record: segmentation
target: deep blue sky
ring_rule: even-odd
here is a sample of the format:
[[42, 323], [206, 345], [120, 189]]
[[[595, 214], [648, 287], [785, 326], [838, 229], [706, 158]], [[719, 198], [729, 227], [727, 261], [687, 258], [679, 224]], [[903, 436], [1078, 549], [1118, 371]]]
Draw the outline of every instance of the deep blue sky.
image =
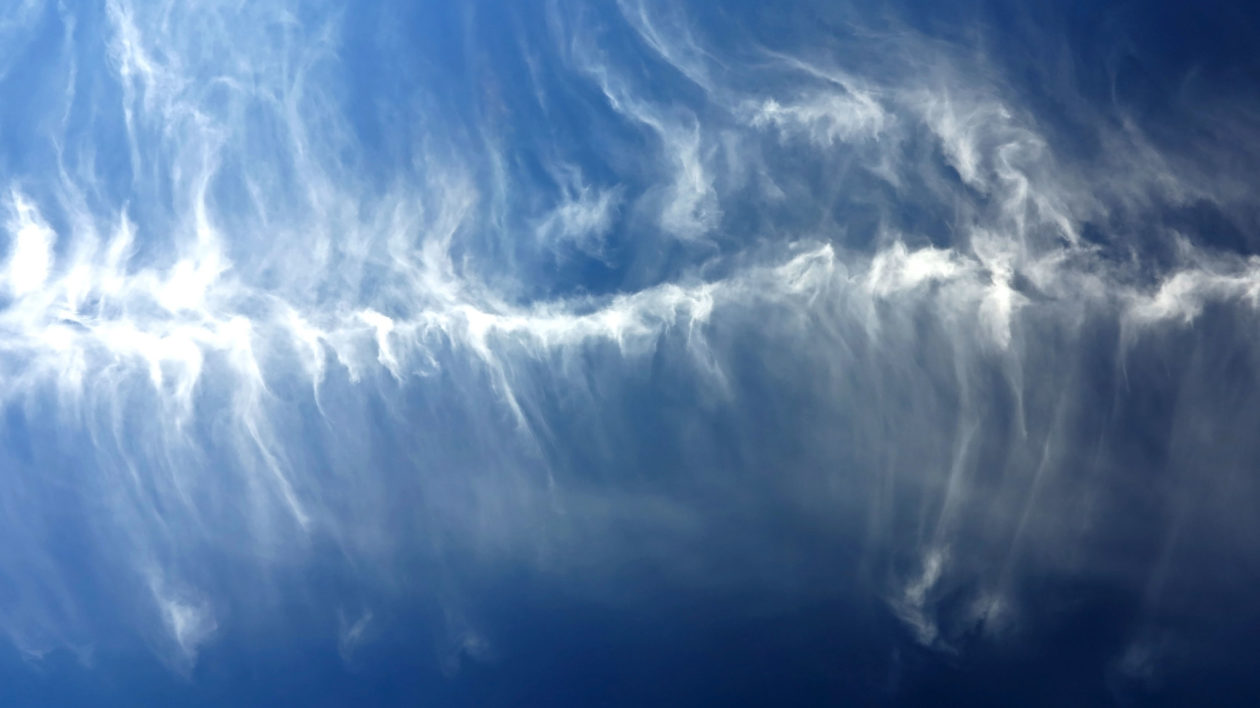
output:
[[0, 15], [0, 697], [2, 705], [542, 705], [1253, 705], [1260, 697], [1260, 515], [1260, 315], [1260, 13], [1239, 2], [569, 2], [23, 2]]

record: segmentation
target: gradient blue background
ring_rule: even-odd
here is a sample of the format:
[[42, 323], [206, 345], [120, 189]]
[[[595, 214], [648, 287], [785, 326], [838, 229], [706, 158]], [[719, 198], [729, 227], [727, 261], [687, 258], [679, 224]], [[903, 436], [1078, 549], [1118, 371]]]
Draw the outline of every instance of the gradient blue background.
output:
[[[0, 702], [6, 705], [1252, 705], [1260, 696], [1260, 515], [1260, 328], [1260, 199], [1260, 14], [1243, 3], [1021, 2], [608, 2], [127, 3], [18, 2], [0, 18], [0, 179], [6, 196], [0, 330]], [[22, 256], [35, 223], [48, 232], [47, 273], [30, 283]], [[108, 255], [124, 220], [135, 234], [121, 258]], [[189, 301], [172, 286], [206, 281]]]

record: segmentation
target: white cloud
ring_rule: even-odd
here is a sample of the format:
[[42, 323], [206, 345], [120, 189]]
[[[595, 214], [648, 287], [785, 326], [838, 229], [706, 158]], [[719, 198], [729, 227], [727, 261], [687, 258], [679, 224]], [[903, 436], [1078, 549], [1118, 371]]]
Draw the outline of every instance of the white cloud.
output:
[[[792, 422], [821, 451], [843, 429], [855, 459], [876, 459], [902, 474], [874, 507], [909, 515], [928, 551], [895, 555], [890, 604], [923, 644], [947, 645], [948, 622], [934, 615], [933, 597], [958, 574], [980, 577], [984, 607], [1012, 606], [992, 568], [1007, 567], [1012, 509], [1021, 509], [1053, 426], [1039, 409], [1073, 411], [1074, 361], [1082, 321], [1122, 322], [1130, 343], [1160, 323], [1192, 324], [1211, 305], [1260, 308], [1260, 264], [1187, 242], [1163, 264], [1111, 257], [1083, 241], [1083, 227], [1116, 221], [1149, 239], [1165, 238], [1148, 210], [1214, 192], [1210, 178], [1180, 178], [1170, 159], [1127, 129], [1099, 138], [1107, 157], [1092, 165], [1055, 156], [1054, 143], [992, 76], [908, 33], [886, 63], [841, 70], [779, 52], [727, 58], [742, 75], [718, 62], [681, 13], [659, 15], [645, 3], [620, 3], [646, 61], [623, 61], [578, 12], [552, 4], [553, 50], [577, 87], [594, 92], [589, 118], [628, 125], [636, 140], [592, 146], [608, 174], [579, 170], [552, 144], [536, 149], [540, 184], [513, 184], [534, 174], [513, 162], [503, 127], [465, 126], [419, 95], [413, 125], [381, 120], [413, 154], [395, 166], [368, 165], [347, 114], [336, 14], [305, 20], [277, 5], [141, 4], [110, 0], [109, 73], [118, 91], [76, 120], [121, 122], [131, 169], [103, 174], [69, 136], [56, 136], [60, 161], [46, 184], [11, 183], [0, 279], [0, 403], [45, 415], [40, 421], [98, 456], [71, 493], [92, 501], [93, 550], [123, 570], [103, 583], [144, 606], [119, 611], [155, 622], [177, 664], [188, 666], [228, 619], [225, 588], [188, 580], [213, 549], [257, 570], [301, 563], [320, 542], [337, 547], [371, 578], [392, 575], [390, 548], [448, 543], [479, 558], [506, 547], [539, 564], [546, 542], [577, 545], [556, 530], [582, 514], [616, 520], [620, 496], [570, 488], [551, 456], [558, 446], [643, 443], [619, 428], [606, 389], [669, 374], [736, 407], [741, 383], [763, 374], [767, 396], [832, 397], [819, 420]], [[32, 657], [93, 633], [65, 570], [38, 555], [42, 524], [19, 513], [45, 482], [33, 476], [1, 494], [7, 532], [25, 544], [0, 553], [0, 574], [30, 577], [3, 629]], [[578, 251], [626, 271], [602, 296], [522, 297], [514, 257], [526, 248]], [[442, 659], [451, 665], [492, 655], [485, 633], [458, 625]], [[376, 626], [370, 611], [339, 624], [339, 649], [348, 658]], [[423, 491], [425, 509], [382, 515], [396, 494], [396, 474]], [[590, 422], [592, 440], [555, 440], [555, 411]], [[650, 68], [663, 62], [685, 78], [686, 91], [660, 92]], [[1030, 558], [1063, 539], [1028, 520]], [[829, 469], [799, 495], [809, 503], [832, 503]], [[633, 508], [668, 508], [669, 529], [689, 527], [676, 506], [650, 499]], [[1056, 511], [1076, 502], [1062, 490], [1041, 492]], [[164, 580], [134, 594], [136, 567]], [[572, 294], [584, 282], [544, 282]], [[677, 245], [681, 262], [657, 265]], [[55, 412], [36, 406], [55, 391]], [[451, 429], [478, 439], [445, 439]]]

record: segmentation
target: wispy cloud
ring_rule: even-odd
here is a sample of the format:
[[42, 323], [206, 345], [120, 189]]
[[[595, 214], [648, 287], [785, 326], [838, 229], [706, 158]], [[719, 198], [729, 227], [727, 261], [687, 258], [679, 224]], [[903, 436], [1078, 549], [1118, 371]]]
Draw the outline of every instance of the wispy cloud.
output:
[[[749, 28], [746, 51], [730, 51], [684, 9], [623, 1], [611, 15], [549, 1], [506, 58], [529, 85], [517, 95], [486, 78], [472, 109], [399, 60], [355, 76], [351, 10], [324, 5], [143, 4], [110, 0], [103, 13], [63, 11], [65, 94], [53, 120], [5, 139], [50, 145], [51, 162], [32, 168], [6, 150], [0, 283], [0, 407], [14, 422], [2, 446], [0, 579], [15, 579], [0, 626], [28, 655], [103, 641], [106, 627], [125, 625], [181, 672], [240, 615], [233, 606], [271, 603], [287, 569], [335, 554], [353, 584], [396, 598], [427, 593], [419, 569], [500, 563], [607, 588], [591, 556], [651, 560], [668, 577], [697, 582], [765, 582], [782, 559], [764, 553], [739, 570], [702, 576], [681, 548], [708, 547], [726, 522], [678, 489], [702, 488], [766, 528], [786, 508], [859, 547], [877, 593], [923, 645], [953, 648], [977, 623], [1021, 627], [1020, 577], [1121, 575], [1134, 586], [1155, 570], [1127, 566], [1117, 548], [1131, 531], [1110, 519], [1129, 497], [1122, 446], [1104, 441], [1143, 385], [1211, 391], [1212, 368], [1146, 379], [1154, 337], [1210, 348], [1193, 325], [1218, 309], [1246, 330], [1260, 305], [1257, 260], [1160, 215], [1198, 205], [1228, 223], [1248, 224], [1247, 168], [1164, 148], [1127, 115], [1086, 115], [1094, 154], [1062, 149], [1065, 140], [988, 59], [900, 26], [839, 41], [822, 32], [790, 50], [765, 46]], [[444, 672], [493, 655], [487, 633], [451, 619], [437, 650]], [[385, 614], [337, 615], [337, 649], [348, 662]], [[68, 496], [81, 516], [76, 560], [58, 547], [47, 512]], [[805, 449], [772, 464], [731, 437], [765, 428]], [[656, 448], [673, 451], [665, 482], [614, 476]], [[1187, 433], [1161, 459], [1169, 479], [1215, 444]], [[1193, 543], [1236, 542], [1255, 527], [1225, 503], [1237, 528], [1202, 530]], [[1184, 513], [1171, 492], [1152, 492], [1152, 526]], [[373, 132], [389, 131], [408, 159], [373, 158]], [[0, 25], [1, 39], [36, 21], [28, 2]], [[1230, 410], [1198, 411], [1209, 428], [1244, 412], [1244, 400]], [[83, 573], [112, 601], [104, 609], [80, 590]], [[1139, 672], [1150, 663], [1134, 648], [1118, 665]], [[678, 429], [652, 433], [641, 419], [658, 414]], [[398, 82], [397, 93], [374, 96], [365, 81]], [[1197, 488], [1214, 500], [1227, 483], [1203, 479]], [[1253, 340], [1239, 334], [1240, 357], [1252, 357]], [[261, 589], [244, 592], [234, 577], [252, 577]]]

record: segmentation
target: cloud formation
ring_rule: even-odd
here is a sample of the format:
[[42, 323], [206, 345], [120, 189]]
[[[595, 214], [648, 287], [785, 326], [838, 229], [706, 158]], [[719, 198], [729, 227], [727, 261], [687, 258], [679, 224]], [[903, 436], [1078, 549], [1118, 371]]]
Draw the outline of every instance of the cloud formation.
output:
[[[326, 624], [326, 642], [353, 666], [393, 613], [430, 607], [435, 662], [448, 675], [470, 662], [510, 661], [476, 618], [485, 577], [522, 568], [598, 603], [618, 604], [617, 579], [628, 568], [649, 568], [664, 588], [756, 588], [792, 603], [822, 592], [814, 583], [863, 587], [921, 646], [950, 655], [979, 642], [1026, 642], [1068, 610], [1035, 602], [1038, 585], [1080, 582], [1120, 588], [1142, 606], [1113, 651], [1119, 675], [1158, 673], [1159, 651], [1187, 631], [1178, 620], [1219, 604], [1254, 612], [1238, 589], [1260, 569], [1247, 558], [1256, 525], [1240, 500], [1256, 491], [1248, 430], [1259, 391], [1250, 384], [1260, 269], [1246, 242], [1259, 213], [1246, 186], [1257, 155], [1249, 136], [1231, 159], [1227, 147], [1256, 108], [1244, 98], [1211, 106], [1173, 146], [1150, 117], [1120, 101], [1102, 107], [1062, 75], [1057, 110], [1046, 109], [998, 58], [915, 27], [908, 18], [833, 6], [818, 27], [768, 29], [736, 13], [650, 2], [620, 2], [611, 13], [557, 0], [510, 9], [214, 3], [109, 3], [96, 9], [29, 2], [0, 25], [0, 36], [47, 38], [29, 99], [4, 126], [0, 336], [3, 477], [0, 628], [25, 655], [108, 646], [120, 627], [176, 672], [194, 673], [200, 654], [281, 607]], [[858, 550], [822, 572], [801, 570], [810, 547], [784, 528]], [[0, 57], [7, 95], [25, 52], [16, 41]], [[1184, 581], [1220, 563], [1240, 564], [1239, 580]], [[331, 598], [300, 581], [312, 569], [335, 580]]]

